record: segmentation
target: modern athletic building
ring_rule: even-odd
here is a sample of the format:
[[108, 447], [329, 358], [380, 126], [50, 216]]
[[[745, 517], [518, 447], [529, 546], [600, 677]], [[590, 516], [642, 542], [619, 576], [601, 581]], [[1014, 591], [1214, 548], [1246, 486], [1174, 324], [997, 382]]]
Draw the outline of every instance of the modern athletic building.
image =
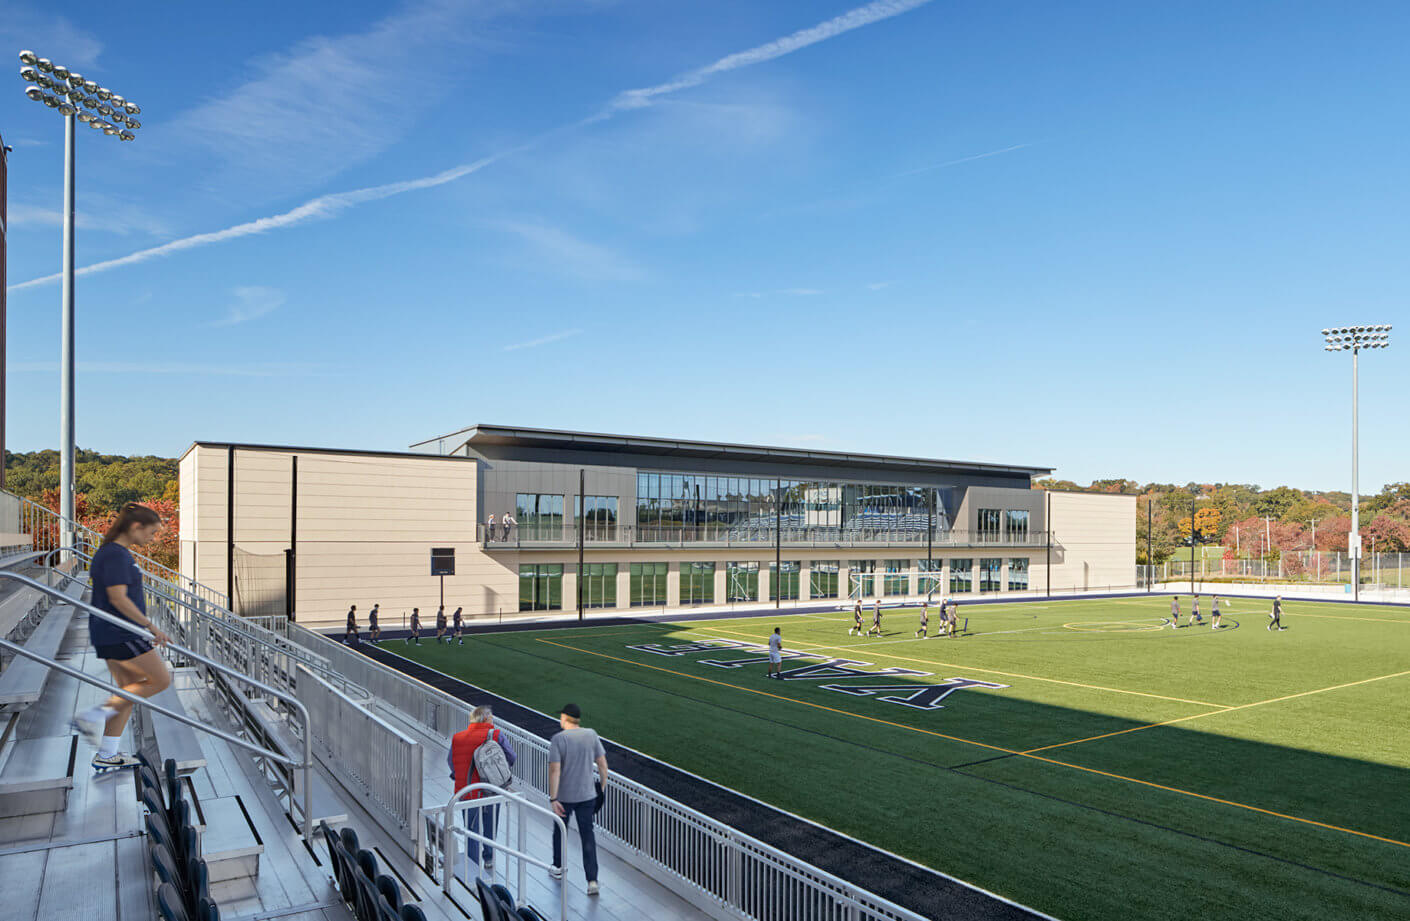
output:
[[[231, 590], [236, 609], [249, 614], [291, 613], [305, 623], [340, 623], [350, 603], [364, 612], [378, 602], [389, 628], [414, 606], [431, 615], [441, 600], [475, 618], [578, 608], [600, 609], [669, 608], [742, 603], [918, 599], [929, 594], [971, 597], [1126, 587], [1135, 585], [1135, 496], [1038, 491], [1030, 483], [1051, 468], [478, 425], [394, 453], [197, 442], [180, 459], [181, 571], [214, 588]], [[453, 558], [454, 575], [432, 576], [432, 550]]]

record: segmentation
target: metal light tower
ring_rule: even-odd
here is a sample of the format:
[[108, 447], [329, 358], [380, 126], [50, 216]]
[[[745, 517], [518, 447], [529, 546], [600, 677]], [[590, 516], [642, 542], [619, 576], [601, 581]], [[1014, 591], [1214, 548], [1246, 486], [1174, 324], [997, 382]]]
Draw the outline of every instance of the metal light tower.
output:
[[1359, 526], [1358, 466], [1358, 359], [1360, 349], [1382, 349], [1388, 347], [1391, 325], [1378, 325], [1335, 328], [1322, 330], [1326, 343], [1325, 350], [1330, 352], [1351, 351], [1353, 356], [1352, 447], [1352, 472], [1351, 527], [1348, 540], [1348, 551], [1352, 558], [1352, 570], [1354, 600], [1359, 600], [1360, 561], [1362, 554]]
[[61, 546], [72, 547], [75, 515], [75, 376], [74, 299], [75, 131], [77, 121], [124, 141], [135, 140], [134, 132], [142, 126], [133, 116], [140, 114], [140, 107], [64, 66], [25, 50], [19, 54], [22, 65], [19, 76], [30, 84], [25, 91], [27, 97], [59, 112], [65, 118], [65, 150], [62, 279], [62, 313], [60, 443], [60, 484]]

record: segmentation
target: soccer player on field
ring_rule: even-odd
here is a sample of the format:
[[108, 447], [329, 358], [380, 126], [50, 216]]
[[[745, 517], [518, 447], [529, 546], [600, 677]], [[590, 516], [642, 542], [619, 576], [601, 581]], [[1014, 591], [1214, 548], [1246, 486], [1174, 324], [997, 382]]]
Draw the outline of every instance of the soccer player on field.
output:
[[781, 680], [781, 658], [782, 648], [781, 629], [776, 626], [768, 641], [769, 653], [769, 660], [768, 673], [766, 677]]
[[408, 646], [414, 638], [417, 645], [422, 644], [419, 638], [420, 628], [419, 608], [413, 608], [410, 621], [410, 633], [406, 640]]
[[950, 612], [948, 622], [949, 633], [951, 637], [957, 636], [958, 624], [958, 600], [951, 598], [949, 603], [950, 605]]
[[1180, 609], [1178, 596], [1173, 596], [1171, 602], [1171, 622], [1172, 628], [1179, 628], [1179, 623]]
[[453, 634], [459, 645], [463, 645], [463, 631], [462, 608], [458, 606], [453, 615]]
[[436, 617], [436, 641], [438, 644], [444, 641], [447, 624], [447, 621], [443, 604], [438, 609]]
[[854, 635], [861, 636], [863, 633], [862, 620], [863, 616], [862, 609], [862, 602], [859, 600], [855, 602], [853, 611], [854, 617], [854, 627], [848, 630], [849, 635]]
[[1221, 617], [1219, 596], [1215, 595], [1212, 599], [1211, 626], [1212, 629], [1221, 629]]
[[1202, 623], [1201, 616], [1199, 610], [1199, 597], [1197, 594], [1192, 597], [1192, 606], [1190, 624], [1192, 627], [1197, 623]]
[[1270, 622], [1268, 626], [1269, 631], [1276, 629], [1280, 631], [1287, 629], [1281, 625], [1281, 609], [1282, 605], [1281, 596], [1277, 595], [1274, 600], [1270, 612]]
[[916, 636], [924, 639], [927, 635], [928, 627], [929, 605], [928, 600], [922, 602], [920, 624], [919, 628], [916, 632]]
[[873, 621], [872, 627], [867, 631], [868, 637], [874, 633], [878, 636], [882, 635], [882, 629], [881, 620], [882, 616], [881, 609], [881, 603], [879, 598], [874, 602]]
[[349, 645], [356, 645], [359, 641], [357, 620], [356, 619], [356, 605], [351, 606], [347, 616], [345, 636], [345, 643]]

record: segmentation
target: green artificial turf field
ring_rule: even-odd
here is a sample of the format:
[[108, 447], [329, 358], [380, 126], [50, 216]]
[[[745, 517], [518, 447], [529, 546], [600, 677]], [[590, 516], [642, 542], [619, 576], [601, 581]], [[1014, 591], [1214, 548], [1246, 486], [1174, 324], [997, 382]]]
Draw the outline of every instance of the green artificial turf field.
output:
[[[456, 646], [385, 644], [385, 648], [546, 713], [571, 700], [583, 706], [585, 723], [619, 743], [1063, 919], [1410, 918], [1410, 608], [1287, 601], [1281, 633], [1266, 630], [1269, 602], [1235, 599], [1225, 615], [1226, 629], [1165, 626], [1170, 598], [1156, 597], [960, 606], [971, 633], [960, 638], [916, 639], [917, 610], [886, 610], [882, 638], [849, 637], [850, 612], [484, 634]], [[783, 629], [786, 669], [809, 669], [785, 681], [767, 680], [759, 651], [727, 643], [762, 644], [776, 625]], [[816, 667], [831, 659], [853, 659], [855, 672], [902, 669], [925, 674], [861, 676]], [[946, 685], [955, 678], [999, 687]]]

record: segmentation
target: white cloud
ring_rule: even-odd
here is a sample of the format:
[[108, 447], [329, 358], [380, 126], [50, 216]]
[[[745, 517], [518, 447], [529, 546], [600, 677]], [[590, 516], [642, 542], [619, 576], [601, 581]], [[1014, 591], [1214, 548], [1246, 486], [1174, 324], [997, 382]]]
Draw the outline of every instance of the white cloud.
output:
[[819, 289], [798, 287], [800, 288], [796, 288], [780, 289], [777, 293], [788, 296], [813, 296], [825, 293]]
[[7, 4], [0, 16], [0, 46], [15, 53], [22, 49], [32, 50], [35, 54], [71, 68], [87, 69], [94, 66], [104, 47], [102, 43], [91, 34], [73, 25], [63, 17], [50, 15], [39, 10]]
[[[257, 176], [265, 194], [280, 186], [294, 188], [362, 162], [402, 139], [408, 126], [452, 90], [455, 75], [469, 62], [465, 46], [472, 33], [470, 23], [488, 4], [467, 4], [449, 0], [416, 0], [357, 33], [310, 36], [285, 51], [252, 61], [250, 79], [228, 91], [213, 96], [175, 119], [171, 127], [181, 143], [198, 147], [224, 169]], [[415, 77], [401, 77], [397, 71], [414, 62]]]
[[636, 281], [644, 277], [645, 273], [637, 264], [601, 245], [578, 238], [559, 228], [535, 223], [505, 221], [495, 225], [525, 240], [535, 250], [538, 267], [564, 272], [584, 279], [598, 281]]
[[978, 160], [989, 158], [1016, 151], [1032, 146], [1032, 142], [1013, 145], [999, 149], [946, 161], [898, 173], [893, 178], [898, 178], [908, 176]]
[[[75, 213], [75, 221], [78, 229], [127, 235], [135, 232], [154, 235], [162, 235], [170, 231], [166, 224], [129, 206], [100, 199], [101, 203]], [[10, 227], [61, 227], [64, 217], [60, 210], [17, 203], [10, 205], [8, 214]], [[83, 196], [90, 201], [97, 196], [91, 194]]]
[[[153, 363], [134, 362], [78, 361], [77, 369], [78, 374], [171, 375], [258, 377], [314, 376], [327, 376], [333, 373], [326, 365], [307, 363], [272, 363], [233, 365], [209, 364], [193, 362]], [[58, 373], [60, 369], [58, 362], [21, 362], [9, 364], [9, 370], [18, 373]]]
[[876, 0], [817, 25], [797, 31], [785, 37], [722, 58], [709, 65], [688, 72], [657, 86], [629, 90], [619, 94], [609, 105], [608, 113], [651, 105], [655, 98], [700, 85], [716, 75], [766, 62], [851, 31], [910, 11], [926, 4], [931, 0]]
[[[82, 267], [77, 274], [84, 275], [139, 263], [190, 249], [301, 224], [314, 219], [328, 218], [357, 205], [452, 182], [500, 160], [539, 145], [570, 130], [614, 116], [617, 112], [649, 105], [655, 98], [700, 84], [716, 74], [768, 61], [827, 39], [920, 7], [931, 0], [878, 0], [819, 25], [720, 60], [666, 84], [621, 94], [596, 116], [565, 125], [523, 143], [430, 176], [320, 196], [283, 213], [238, 224], [222, 230], [197, 234], [124, 256]], [[9, 286], [12, 293], [60, 279], [57, 273]], [[337, 143], [319, 153], [326, 156], [327, 150], [342, 150]]]
[[570, 329], [525, 342], [504, 346], [503, 351], [508, 352], [532, 348], [574, 337], [581, 334], [584, 330], [578, 329]]
[[241, 286], [232, 290], [236, 302], [231, 305], [226, 316], [212, 324], [216, 326], [230, 326], [240, 324], [266, 315], [277, 309], [287, 301], [287, 295], [281, 290], [260, 286]]
[[38, 147], [47, 146], [48, 142], [43, 140], [25, 137], [6, 139], [5, 143], [12, 148]]
[[882, 290], [895, 283], [887, 280], [882, 282], [877, 282], [871, 283], [866, 286], [869, 290], [876, 291]]

